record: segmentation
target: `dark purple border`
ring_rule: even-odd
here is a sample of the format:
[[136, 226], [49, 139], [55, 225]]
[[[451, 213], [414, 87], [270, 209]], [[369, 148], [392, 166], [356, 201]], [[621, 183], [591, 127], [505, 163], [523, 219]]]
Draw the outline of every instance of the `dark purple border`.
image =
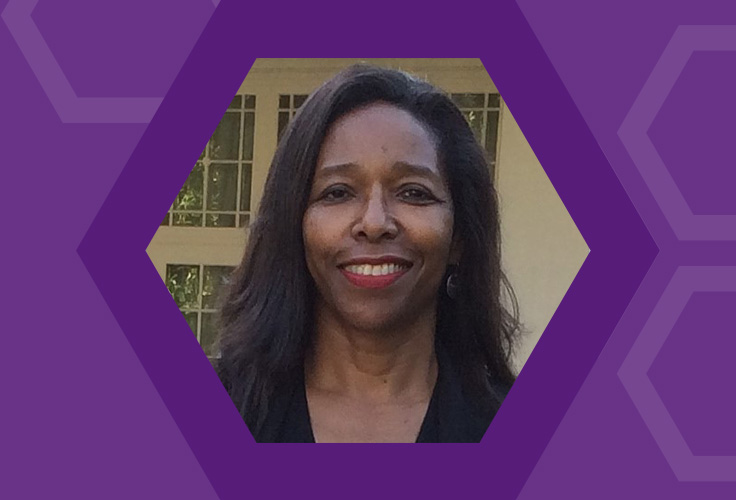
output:
[[[488, 29], [481, 34], [459, 28], [452, 34], [447, 27], [460, 19], [427, 19], [427, 23], [400, 23], [399, 14], [414, 14], [413, 9], [393, 6], [394, 15], [377, 30], [369, 29], [374, 16], [366, 14], [362, 29], [328, 14], [311, 12], [290, 13], [289, 20], [276, 31], [272, 22], [253, 23], [245, 30], [243, 19], [282, 19], [281, 7], [222, 0], [77, 250], [210, 481], [221, 498], [280, 494], [304, 494], [317, 486], [323, 496], [356, 491], [363, 497], [387, 492], [423, 497], [461, 497], [487, 492], [498, 498], [516, 498], [652, 261], [657, 250], [610, 167], [516, 4], [510, 0], [476, 7], [487, 10]], [[256, 56], [344, 56], [394, 54], [399, 43], [403, 54], [434, 56], [470, 56], [479, 54], [592, 251], [481, 446], [341, 446], [255, 445], [196, 343], [181, 341], [186, 326], [144, 252], [168, 206]], [[202, 69], [217, 68], [217, 79]], [[432, 30], [439, 21], [443, 37]], [[133, 210], [127, 200], [133, 198], [139, 201]], [[241, 66], [231, 64], [234, 57], [242, 58]], [[597, 292], [605, 282], [605, 299]], [[275, 33], [290, 33], [288, 42]], [[478, 47], [490, 47], [487, 56]], [[381, 477], [373, 483], [366, 477]]]

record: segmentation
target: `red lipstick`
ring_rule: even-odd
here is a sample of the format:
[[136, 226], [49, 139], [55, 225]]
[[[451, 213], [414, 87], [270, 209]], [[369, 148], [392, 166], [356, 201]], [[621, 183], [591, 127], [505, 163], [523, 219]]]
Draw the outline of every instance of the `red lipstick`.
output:
[[351, 273], [345, 269], [341, 268], [340, 270], [347, 279], [353, 284], [359, 287], [375, 289], [387, 287], [397, 280], [409, 270], [407, 268], [391, 274], [376, 276]]
[[[395, 257], [384, 257], [382, 258], [369, 258], [355, 259], [343, 265], [339, 268], [348, 281], [357, 287], [373, 289], [385, 288], [392, 284], [402, 276], [410, 269], [412, 264], [406, 260]], [[372, 275], [359, 272], [355, 272], [355, 266], [359, 267], [367, 264], [373, 266], [381, 266], [390, 265], [388, 274]]]

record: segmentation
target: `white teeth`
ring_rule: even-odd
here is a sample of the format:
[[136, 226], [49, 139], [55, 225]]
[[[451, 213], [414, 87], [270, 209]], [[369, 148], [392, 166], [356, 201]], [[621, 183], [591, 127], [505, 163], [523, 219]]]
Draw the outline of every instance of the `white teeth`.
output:
[[367, 264], [359, 265], [350, 265], [345, 268], [350, 273], [368, 276], [379, 276], [393, 274], [405, 270], [406, 266], [390, 263], [392, 264], [384, 263], [386, 264], [374, 265]]

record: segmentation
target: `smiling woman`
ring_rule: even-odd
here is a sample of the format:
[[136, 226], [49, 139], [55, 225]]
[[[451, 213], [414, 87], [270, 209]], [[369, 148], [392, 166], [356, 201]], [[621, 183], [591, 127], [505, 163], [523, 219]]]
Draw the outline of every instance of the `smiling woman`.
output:
[[[223, 311], [218, 373], [257, 441], [265, 442], [479, 442], [514, 380], [508, 357], [518, 329], [515, 301], [501, 270], [497, 200], [483, 151], [462, 113], [444, 93], [424, 82], [398, 71], [359, 64], [345, 70], [312, 93], [285, 131], [276, 152], [242, 263], [236, 271]], [[512, 312], [503, 307], [502, 297], [507, 297]]]

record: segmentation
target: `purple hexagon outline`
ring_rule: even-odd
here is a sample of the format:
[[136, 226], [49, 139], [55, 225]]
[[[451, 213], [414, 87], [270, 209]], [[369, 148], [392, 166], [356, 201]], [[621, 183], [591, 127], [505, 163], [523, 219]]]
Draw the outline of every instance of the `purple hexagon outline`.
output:
[[[69, 123], [149, 123], [161, 102], [162, 98], [154, 97], [78, 97], [31, 16], [39, 0], [9, 0], [1, 15], [10, 32], [62, 122]], [[216, 8], [220, 0], [212, 0]]]
[[618, 371], [619, 377], [646, 425], [679, 481], [736, 481], [736, 456], [697, 456], [693, 454], [649, 377], [647, 373], [694, 292], [705, 291], [727, 292], [736, 291], [736, 267], [682, 266], [677, 269]]
[[736, 51], [736, 26], [696, 25], [682, 25], [677, 28], [618, 130], [618, 134], [634, 163], [678, 238], [682, 240], [736, 240], [736, 215], [697, 215], [693, 213], [650, 138], [647, 132], [693, 52], [705, 50], [714, 51]]
[[[216, 492], [223, 498], [241, 498], [246, 484], [251, 495], [301, 494], [312, 487], [338, 496], [360, 484], [364, 491], [391, 492], [394, 496], [459, 497], [488, 493], [488, 472], [493, 471], [493, 494], [498, 498], [516, 498], [653, 261], [657, 248], [516, 2], [503, 0], [493, 3], [492, 29], [478, 34], [461, 29], [462, 24], [439, 20], [446, 37], [437, 37], [423, 24], [402, 22], [415, 16], [415, 6], [397, 4], [391, 18], [366, 12], [364, 21], [387, 24], [385, 32], [401, 31], [401, 53], [441, 57], [458, 57], [458, 45], [476, 47], [514, 47], [481, 58], [589, 247], [590, 253], [480, 445], [348, 445], [338, 446], [256, 445], [156, 272], [145, 251], [162, 218], [251, 66], [253, 51], [264, 51], [263, 42], [268, 39], [269, 54], [308, 58], [324, 54], [327, 46], [332, 57], [353, 57], [357, 54], [398, 55], [393, 37], [354, 37], [355, 25], [321, 11], [304, 11], [292, 25], [280, 26], [295, 35], [307, 27], [308, 35], [295, 45], [285, 38], [270, 36], [268, 20], [243, 32], [242, 18], [279, 19], [280, 5], [272, 2], [253, 4], [228, 0], [218, 6], [78, 248], [79, 255]], [[382, 481], [373, 485], [365, 483], [365, 470], [380, 470]], [[244, 65], [231, 65], [232, 52], [246, 46], [250, 55], [238, 54]], [[203, 64], [218, 68], [218, 78], [211, 78], [200, 70]], [[426, 477], [464, 479], [426, 482]], [[605, 301], [595, 292], [605, 283]], [[283, 470], [289, 470], [290, 481], [283, 481]], [[321, 481], [329, 469], [330, 482]]]

